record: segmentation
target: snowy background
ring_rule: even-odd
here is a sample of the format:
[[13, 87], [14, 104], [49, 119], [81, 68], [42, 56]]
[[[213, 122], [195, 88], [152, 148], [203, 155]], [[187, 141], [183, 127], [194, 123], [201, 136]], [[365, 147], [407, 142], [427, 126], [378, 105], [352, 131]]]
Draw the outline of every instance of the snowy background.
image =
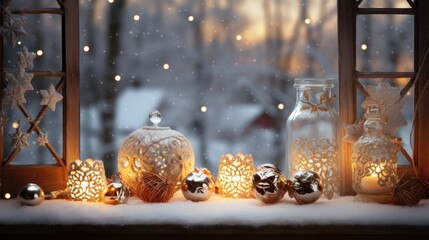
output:
[[[197, 167], [205, 167], [216, 173], [221, 154], [241, 152], [254, 155], [255, 164], [274, 163], [285, 171], [285, 123], [295, 104], [294, 79], [299, 77], [332, 78], [336, 81], [334, 92], [338, 92], [337, 11], [336, 0], [200, 0], [80, 0], [80, 20], [81, 120], [81, 158], [103, 159], [108, 177], [117, 171], [116, 160], [120, 145], [127, 135], [138, 128], [149, 124], [148, 115], [151, 110], [158, 109], [163, 115], [162, 126], [168, 126], [184, 134], [192, 143], [195, 153]], [[357, 43], [358, 69], [364, 71], [413, 71], [413, 16], [358, 16]], [[25, 45], [33, 52], [42, 51], [34, 61], [35, 70], [52, 71], [61, 71], [61, 20], [58, 15], [28, 15], [24, 27], [28, 34], [20, 40], [21, 44], [14, 48], [4, 47], [6, 69], [16, 68], [17, 51]], [[61, 125], [62, 107], [59, 103], [55, 112], [49, 111], [41, 124], [42, 129], [49, 134], [50, 142], [61, 155], [62, 137]], [[31, 145], [21, 152], [12, 164], [49, 163], [55, 162], [46, 149], [38, 146], [34, 132], [30, 138]], [[32, 81], [35, 92], [26, 94], [28, 111], [34, 116], [40, 109], [38, 89], [44, 89], [52, 82], [56, 83], [59, 78], [39, 78]], [[403, 139], [405, 147], [410, 152], [409, 141], [413, 99], [412, 92], [406, 99], [406, 113], [408, 124], [399, 134]], [[10, 3], [10, 7], [57, 7], [56, 1], [49, 0], [33, 1], [16, 0]], [[409, 7], [405, 1], [363, 1], [362, 6]], [[29, 126], [16, 108], [8, 113], [10, 123], [20, 118], [23, 130]], [[14, 132], [9, 123], [5, 130], [5, 150], [10, 153], [8, 133]], [[390, 79], [392, 85], [403, 86], [408, 79]], [[375, 85], [378, 80], [362, 79], [365, 84]]]

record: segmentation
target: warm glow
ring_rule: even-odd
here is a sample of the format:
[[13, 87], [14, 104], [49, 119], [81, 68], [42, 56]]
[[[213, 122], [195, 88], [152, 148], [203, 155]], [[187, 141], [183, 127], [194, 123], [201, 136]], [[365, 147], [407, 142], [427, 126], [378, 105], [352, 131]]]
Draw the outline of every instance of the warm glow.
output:
[[77, 160], [70, 163], [68, 170], [67, 187], [69, 191], [69, 199], [76, 201], [93, 202], [100, 201], [105, 189], [106, 185], [106, 180], [103, 162], [99, 160], [86, 159], [85, 161]]
[[109, 3], [113, 3], [115, 1], [113, 0], [108, 0]]
[[19, 127], [19, 123], [17, 122], [13, 122], [12, 125], [13, 128], [15, 129]]
[[283, 110], [284, 108], [284, 104], [283, 103], [279, 103], [278, 106], [277, 106], [279, 110]]
[[236, 38], [237, 42], [238, 41], [242, 40], [242, 36], [241, 35], [237, 35]]
[[366, 49], [367, 51], [368, 46], [366, 44], [362, 44], [361, 47], [361, 49], [365, 51]]
[[218, 168], [217, 187], [219, 187], [219, 193], [222, 197], [239, 198], [247, 198], [251, 197], [252, 179], [254, 172], [254, 163], [252, 155], [247, 155], [240, 153], [234, 156], [228, 153], [228, 154], [221, 156], [220, 163]]
[[43, 55], [43, 51], [41, 50], [37, 50], [37, 52], [36, 52], [38, 56], [42, 56]]
[[188, 21], [192, 22], [193, 20], [194, 22], [194, 17], [193, 16], [189, 16], [188, 19]]
[[4, 199], [10, 199], [11, 198], [11, 194], [9, 193], [5, 193], [4, 197], [6, 198]]
[[83, 51], [86, 52], [88, 52], [90, 49], [90, 47], [86, 45], [86, 46], [83, 47]]
[[138, 15], [134, 15], [133, 19], [136, 21], [138, 21], [140, 18], [140, 16]]
[[307, 18], [307, 19], [304, 20], [304, 23], [308, 25], [309, 24], [311, 23], [311, 20]]
[[201, 112], [207, 112], [207, 110], [208, 110], [206, 106], [202, 106], [201, 108]]
[[121, 76], [119, 75], [117, 75], [114, 77], [115, 81], [120, 81], [121, 80]]
[[167, 70], [170, 68], [169, 64], [164, 64], [163, 67], [166, 71]]

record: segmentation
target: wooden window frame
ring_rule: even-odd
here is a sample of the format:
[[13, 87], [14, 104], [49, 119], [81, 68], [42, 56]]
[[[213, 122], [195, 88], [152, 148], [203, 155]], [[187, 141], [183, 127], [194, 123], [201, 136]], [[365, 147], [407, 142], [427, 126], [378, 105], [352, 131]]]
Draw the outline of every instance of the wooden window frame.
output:
[[[429, 130], [429, 106], [429, 90], [424, 91], [424, 86], [429, 80], [429, 56], [425, 58], [429, 41], [429, 1], [421, 0], [405, 0], [412, 8], [358, 8], [363, 0], [337, 0], [338, 16], [338, 36], [339, 58], [339, 108], [340, 120], [342, 123], [351, 124], [355, 122], [357, 118], [357, 90], [362, 87], [358, 82], [358, 79], [363, 77], [376, 78], [384, 78], [407, 77], [411, 78], [410, 81], [415, 81], [415, 97], [414, 106], [416, 114], [415, 116], [413, 152], [413, 159], [420, 178], [429, 179]], [[356, 65], [356, 16], [364, 14], [405, 14], [414, 16], [414, 72], [358, 72]], [[351, 155], [352, 151], [352, 143], [341, 142], [342, 172], [342, 195], [355, 195], [352, 186]], [[412, 171], [412, 167], [398, 166], [398, 172], [405, 172]], [[342, 129], [342, 136], [344, 136], [346, 130]]]
[[[0, 198], [4, 198], [7, 192], [14, 198], [21, 187], [30, 182], [38, 183], [45, 192], [63, 189], [66, 187], [67, 165], [72, 161], [80, 158], [80, 80], [79, 57], [79, 1], [73, 0], [56, 0], [60, 8], [10, 9], [11, 13], [23, 15], [30, 14], [53, 14], [61, 16], [62, 71], [58, 72], [40, 71], [33, 71], [34, 77], [57, 77], [61, 78], [60, 82], [57, 86], [57, 90], [62, 88], [63, 100], [63, 115], [62, 119], [63, 123], [63, 155], [54, 165], [10, 165], [13, 159], [6, 161], [5, 156], [4, 135], [3, 128], [0, 128], [0, 142], [2, 146], [0, 153], [1, 164], [0, 165]], [[3, 36], [0, 39], [0, 69], [1, 73], [0, 89], [2, 93], [5, 86], [4, 52]], [[36, 130], [38, 127], [30, 123], [29, 133]], [[0, 22], [3, 23], [3, 11], [0, 14]], [[0, 111], [2, 111], [2, 105], [0, 105]], [[24, 113], [23, 109], [20, 110]]]

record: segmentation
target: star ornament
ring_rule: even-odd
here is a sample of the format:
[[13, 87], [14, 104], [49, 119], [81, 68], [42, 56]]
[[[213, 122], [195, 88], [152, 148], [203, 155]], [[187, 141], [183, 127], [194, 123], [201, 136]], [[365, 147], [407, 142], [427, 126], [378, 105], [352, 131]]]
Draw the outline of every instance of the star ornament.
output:
[[13, 47], [15, 47], [19, 37], [27, 34], [23, 27], [26, 19], [25, 17], [14, 18], [10, 12], [6, 10], [5, 13], [2, 27], [1, 27], [0, 31], [6, 41]]
[[41, 146], [47, 146], [45, 145], [49, 142], [48, 138], [48, 134], [46, 133], [41, 132], [37, 139], [37, 141], [40, 147]]
[[32, 87], [31, 80], [32, 80], [34, 75], [31, 73], [26, 73], [22, 68], [20, 72], [19, 70], [16, 74], [17, 75], [14, 81], [15, 81], [15, 83], [18, 87], [22, 91], [24, 92], [34, 90], [33, 85]]
[[26, 103], [26, 100], [24, 96], [26, 89], [25, 91], [19, 83], [21, 82], [17, 78], [16, 74], [7, 73], [6, 75], [6, 79], [7, 85], [3, 93], [4, 93], [3, 98], [2, 100], [4, 104], [9, 104], [12, 109], [16, 106], [20, 104]]
[[57, 102], [61, 101], [63, 98], [63, 96], [59, 93], [56, 90], [54, 86], [55, 85], [50, 84], [47, 90], [40, 90], [40, 94], [42, 95], [42, 99], [40, 103], [40, 105], [46, 105], [53, 111], [55, 111]]
[[27, 47], [24, 46], [22, 51], [20, 52], [18, 52], [19, 60], [19, 68], [23, 70], [31, 70], [35, 67], [34, 66], [33, 62], [36, 57], [36, 54], [33, 52], [28, 52], [28, 51]]
[[16, 133], [10, 134], [11, 140], [11, 146], [16, 149], [20, 150], [28, 146], [29, 146], [28, 139], [28, 134], [21, 131], [20, 128], [17, 128], [15, 132]]

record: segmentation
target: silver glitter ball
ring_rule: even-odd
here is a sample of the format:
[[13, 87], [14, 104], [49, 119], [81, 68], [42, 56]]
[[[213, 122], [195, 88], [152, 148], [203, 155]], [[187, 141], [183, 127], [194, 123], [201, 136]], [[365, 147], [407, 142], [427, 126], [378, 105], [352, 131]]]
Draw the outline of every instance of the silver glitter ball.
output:
[[299, 170], [293, 175], [293, 179], [289, 191], [289, 195], [294, 198], [298, 204], [307, 204], [316, 202], [321, 196], [323, 192], [323, 183], [320, 175], [316, 172], [309, 170]]
[[115, 205], [120, 204], [124, 204], [128, 201], [131, 194], [131, 193], [130, 189], [126, 187], [121, 183], [115, 182], [110, 182], [106, 187], [103, 197], [103, 202], [107, 204]]
[[267, 204], [272, 204], [277, 202], [283, 198], [286, 192], [286, 180], [279, 169], [275, 165], [271, 164], [262, 164], [256, 168], [255, 173], [252, 179], [252, 194], [258, 199], [263, 202]]
[[18, 195], [18, 199], [21, 203], [21, 204], [29, 206], [35, 206], [40, 204], [41, 203], [45, 200], [45, 194], [41, 187], [38, 185], [34, 183], [29, 183], [23, 187], [19, 192]]
[[209, 199], [215, 191], [215, 180], [211, 173], [208, 169], [204, 168], [201, 169], [195, 168], [193, 172], [189, 173], [183, 180], [181, 185], [181, 189], [184, 196], [187, 200], [190, 200], [195, 202], [200, 201], [205, 201]]

